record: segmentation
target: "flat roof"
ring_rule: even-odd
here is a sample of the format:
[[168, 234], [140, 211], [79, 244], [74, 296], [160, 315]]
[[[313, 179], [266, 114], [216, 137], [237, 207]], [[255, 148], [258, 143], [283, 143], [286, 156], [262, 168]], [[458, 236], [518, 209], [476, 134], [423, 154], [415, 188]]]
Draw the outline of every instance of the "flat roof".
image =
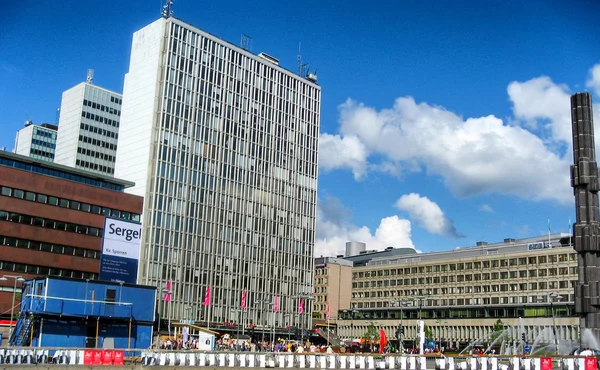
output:
[[104, 285], [133, 287], [145, 289], [156, 290], [158, 291], [156, 286], [127, 283], [120, 284], [122, 283], [100, 280], [96, 279], [90, 280], [67, 277], [47, 275], [45, 276], [40, 276], [26, 279], [25, 282], [32, 281], [47, 280], [45, 279], [51, 280], [70, 281], [83, 283]]
[[[135, 183], [130, 181], [87, 171], [64, 165], [37, 159], [27, 156], [17, 154], [3, 150], [0, 150], [0, 158], [4, 158], [27, 164], [71, 174], [81, 176], [89, 179], [103, 181], [107, 183], [111, 183], [117, 185], [127, 188], [135, 186]], [[50, 174], [45, 176], [51, 176]]]

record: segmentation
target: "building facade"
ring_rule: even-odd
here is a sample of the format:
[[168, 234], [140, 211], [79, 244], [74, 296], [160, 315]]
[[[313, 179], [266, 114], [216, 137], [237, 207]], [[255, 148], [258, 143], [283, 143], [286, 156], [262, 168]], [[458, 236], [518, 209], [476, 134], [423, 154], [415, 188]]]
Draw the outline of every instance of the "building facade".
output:
[[[229, 322], [280, 327], [286, 322], [302, 322], [308, 325], [312, 307], [308, 304], [304, 314], [297, 314], [301, 295], [312, 295], [313, 279], [317, 176], [317, 156], [321, 91], [315, 82], [292, 73], [279, 66], [277, 60], [264, 54], [256, 55], [172, 17], [160, 19], [134, 33], [129, 71], [125, 76], [123, 109], [117, 158], [116, 175], [137, 183], [128, 192], [145, 197], [142, 249], [141, 283], [164, 287], [171, 283], [172, 300], [165, 315], [175, 319], [189, 316], [213, 327]], [[247, 308], [239, 311], [245, 291]], [[208, 305], [202, 304], [206, 296], [210, 297]]]
[[314, 296], [314, 301], [313, 312], [318, 312], [321, 318], [327, 319], [327, 312], [329, 309], [329, 319], [335, 321], [338, 312], [349, 309], [351, 301], [351, 284], [347, 284], [352, 280], [352, 262], [340, 258], [326, 257], [320, 257], [315, 259]]
[[[6, 152], [0, 150], [0, 275], [20, 276], [26, 279], [39, 276], [58, 276], [93, 280], [98, 277], [104, 222], [106, 216], [138, 221], [142, 210], [143, 198], [124, 193], [125, 187], [132, 186], [130, 182]], [[0, 281], [0, 312], [10, 312], [14, 280]]]
[[114, 176], [115, 159], [117, 147], [122, 100], [122, 95], [117, 93], [94, 85], [90, 82], [82, 82], [62, 94], [55, 159], [56, 163], [97, 173]]
[[[537, 338], [543, 341], [553, 341], [552, 330], [555, 324], [559, 339], [577, 341], [579, 337], [578, 318], [574, 311], [574, 287], [577, 280], [577, 258], [567, 234], [517, 240], [507, 238], [503, 243], [488, 244], [479, 242], [477, 246], [441, 252], [411, 254], [393, 257], [373, 258], [352, 271], [352, 296], [351, 309], [339, 312], [338, 335], [348, 339], [359, 339], [371, 323], [386, 330], [389, 339], [403, 339], [405, 346], [414, 345], [418, 320], [424, 320], [436, 340], [441, 340], [443, 346], [458, 348], [478, 340], [484, 343], [489, 339], [500, 318], [503, 326], [514, 328], [515, 339], [522, 331], [530, 344]], [[396, 337], [399, 326], [405, 328], [401, 338]]]
[[25, 127], [17, 132], [15, 139], [14, 153], [26, 156], [33, 158], [53, 162], [55, 155], [57, 132], [58, 127], [52, 124], [44, 123], [40, 125], [36, 125], [31, 121], [25, 121]]

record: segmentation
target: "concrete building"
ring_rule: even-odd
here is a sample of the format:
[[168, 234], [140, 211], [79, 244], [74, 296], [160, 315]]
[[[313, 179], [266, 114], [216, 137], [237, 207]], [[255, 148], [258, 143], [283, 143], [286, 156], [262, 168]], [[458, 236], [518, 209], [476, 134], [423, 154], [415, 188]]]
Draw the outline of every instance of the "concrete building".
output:
[[[412, 346], [417, 335], [416, 326], [420, 318], [435, 336], [446, 347], [463, 347], [476, 340], [486, 341], [490, 336], [499, 318], [506, 327], [522, 328], [527, 340], [532, 343], [535, 338], [548, 342], [553, 341], [552, 330], [555, 322], [558, 336], [563, 339], [577, 341], [579, 337], [578, 319], [574, 310], [574, 289], [577, 279], [577, 257], [568, 234], [555, 235], [518, 240], [506, 239], [500, 243], [489, 244], [482, 242], [473, 247], [456, 249], [451, 251], [387, 256], [372, 259], [353, 269], [351, 310], [338, 312], [338, 335], [347, 339], [359, 339], [371, 322], [384, 329], [390, 339], [402, 339], [405, 346]], [[405, 328], [402, 338], [395, 337], [399, 325]], [[521, 335], [515, 331], [514, 338]]]
[[313, 312], [318, 312], [321, 318], [326, 319], [327, 308], [329, 304], [330, 321], [335, 322], [338, 312], [350, 308], [351, 296], [351, 285], [347, 283], [352, 280], [352, 271], [353, 263], [342, 258], [324, 257], [320, 257], [315, 259], [314, 295]]
[[[108, 176], [88, 172], [0, 150], [0, 278], [5, 275], [18, 276], [26, 279], [41, 276], [67, 277], [93, 280], [98, 278], [104, 224], [106, 216], [135, 221], [139, 221], [143, 201], [141, 197], [124, 193], [124, 189], [134, 184]], [[9, 317], [15, 282], [12, 277], [6, 281], [0, 281], [0, 312]]]
[[89, 77], [87, 82], [83, 82], [64, 92], [62, 96], [56, 146], [55, 163], [77, 168], [101, 174], [114, 175], [115, 159], [117, 148], [119, 125], [121, 113], [122, 95], [112, 91], [93, 85]]
[[33, 158], [53, 162], [55, 155], [56, 142], [57, 134], [57, 126], [53, 124], [44, 123], [40, 125], [36, 125], [31, 121], [25, 121], [25, 127], [17, 132], [15, 139], [14, 153], [26, 156]]
[[19, 316], [8, 345], [20, 347], [91, 348], [146, 349], [152, 344], [156, 294], [156, 287], [56, 277], [46, 277], [29, 280], [23, 283], [21, 304], [19, 308]]
[[[134, 33], [129, 70], [125, 77], [123, 106], [115, 175], [137, 183], [128, 192], [145, 197], [142, 240], [141, 283], [161, 287], [171, 286], [172, 298], [166, 315], [174, 319], [189, 317], [213, 328], [232, 321], [246, 325], [253, 323], [257, 329], [282, 325], [293, 315], [297, 316], [300, 295], [312, 295], [313, 284], [317, 173], [317, 157], [321, 92], [314, 75], [302, 77], [279, 66], [277, 59], [263, 53], [256, 55], [175, 18], [169, 17], [159, 19]], [[313, 308], [308, 304], [306, 312], [295, 319], [308, 325]], [[247, 309], [239, 313], [243, 292], [247, 292]], [[202, 303], [205, 296], [210, 297], [208, 306]], [[273, 313], [275, 303], [280, 310]]]

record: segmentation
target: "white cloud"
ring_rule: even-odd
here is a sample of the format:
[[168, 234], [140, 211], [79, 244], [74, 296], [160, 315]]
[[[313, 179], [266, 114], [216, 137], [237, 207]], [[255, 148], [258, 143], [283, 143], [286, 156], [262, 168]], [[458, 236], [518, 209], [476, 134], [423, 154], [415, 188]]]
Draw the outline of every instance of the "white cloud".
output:
[[592, 67], [589, 72], [589, 77], [586, 83], [586, 87], [593, 89], [596, 95], [600, 96], [600, 63]]
[[332, 135], [325, 133], [320, 135], [319, 142], [319, 166], [325, 171], [336, 168], [345, 167], [350, 168], [354, 175], [355, 179], [359, 179], [365, 174], [367, 163], [367, 153], [365, 148], [361, 141], [356, 136], [350, 136], [342, 137], [339, 135]]
[[490, 205], [486, 204], [482, 204], [479, 210], [483, 212], [493, 213], [494, 211], [494, 210]]
[[553, 139], [566, 142], [570, 142], [572, 138], [571, 132], [570, 113], [570, 94], [567, 86], [555, 84], [550, 78], [545, 76], [522, 82], [513, 82], [509, 84], [507, 91], [510, 99], [513, 104], [513, 112], [516, 118], [529, 122], [531, 127], [536, 127], [538, 121], [542, 120], [548, 122], [548, 127]]
[[374, 233], [366, 226], [359, 227], [351, 223], [351, 211], [343, 206], [340, 200], [330, 196], [318, 200], [317, 215], [317, 239], [315, 245], [314, 256], [333, 256], [344, 254], [346, 241], [357, 241], [367, 243], [367, 250], [382, 250], [389, 246], [398, 247], [409, 247], [414, 248], [411, 238], [411, 222], [395, 215], [383, 218]]
[[[568, 89], [564, 86], [555, 84], [546, 76], [527, 81], [511, 83], [508, 88], [508, 96], [513, 103], [515, 118], [519, 121], [546, 123], [545, 140], [517, 124], [507, 123], [492, 115], [481, 117], [464, 118], [442, 107], [422, 102], [418, 103], [411, 97], [398, 97], [391, 108], [378, 110], [350, 99], [340, 106], [340, 123], [338, 135], [322, 134], [322, 148], [329, 148], [320, 154], [321, 166], [327, 170], [344, 167], [352, 170], [357, 179], [365, 176], [370, 171], [384, 172], [399, 177], [404, 173], [425, 169], [429, 175], [441, 176], [446, 186], [457, 196], [470, 196], [488, 193], [512, 194], [528, 200], [550, 199], [562, 203], [572, 202], [569, 175], [571, 152], [564, 147], [571, 147], [570, 107]], [[344, 153], [343, 158], [333, 158], [334, 153]], [[564, 154], [556, 154], [562, 150]]]
[[425, 228], [430, 233], [458, 238], [462, 237], [455, 228], [452, 221], [446, 217], [440, 207], [434, 202], [427, 198], [416, 193], [402, 195], [395, 204], [397, 208], [408, 213], [412, 219]]

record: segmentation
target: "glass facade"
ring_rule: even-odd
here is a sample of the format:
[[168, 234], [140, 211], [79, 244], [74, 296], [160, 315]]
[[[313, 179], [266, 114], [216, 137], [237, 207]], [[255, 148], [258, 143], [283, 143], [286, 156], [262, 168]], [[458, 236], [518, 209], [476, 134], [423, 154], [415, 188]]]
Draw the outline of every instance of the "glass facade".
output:
[[[142, 283], [163, 288], [172, 280], [172, 299], [164, 315], [176, 319], [191, 319], [217, 326], [230, 322], [281, 327], [290, 322], [308, 324], [310, 312], [298, 315], [300, 295], [312, 294], [317, 182], [317, 156], [321, 93], [319, 86], [272, 63], [180, 21], [171, 18], [159, 20], [147, 27], [150, 33], [160, 21], [164, 32], [161, 70], [156, 78], [158, 97], [154, 98], [156, 115], [152, 130], [157, 133], [152, 139], [149, 163], [139, 164], [148, 168], [148, 184], [145, 195]], [[129, 74], [126, 78], [124, 112], [128, 109], [127, 81], [135, 79], [134, 47]], [[247, 308], [243, 314], [233, 313], [240, 307], [243, 291], [247, 291]], [[124, 113], [119, 140], [126, 140], [127, 124]], [[211, 288], [210, 306], [202, 305], [207, 287]], [[145, 33], [143, 28], [134, 35], [134, 43]], [[119, 151], [117, 161], [117, 173], [121, 155], [127, 155], [126, 151]], [[277, 294], [279, 313], [272, 310]]]

